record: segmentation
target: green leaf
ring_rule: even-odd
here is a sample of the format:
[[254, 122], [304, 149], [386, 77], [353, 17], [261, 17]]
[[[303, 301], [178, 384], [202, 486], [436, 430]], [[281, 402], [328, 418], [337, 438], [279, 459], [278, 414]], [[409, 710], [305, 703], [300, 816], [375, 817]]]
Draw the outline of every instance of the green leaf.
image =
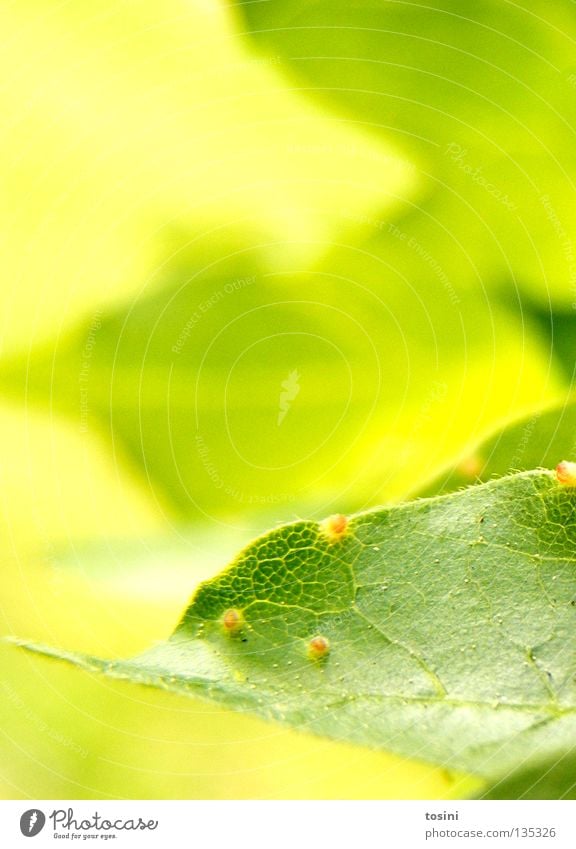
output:
[[[257, 41], [285, 57], [293, 70], [323, 96], [346, 108], [348, 112], [396, 135], [398, 141], [406, 139], [411, 151], [417, 144], [426, 152], [455, 138], [494, 150], [499, 141], [508, 141], [501, 149], [516, 153], [548, 140], [563, 123], [563, 116], [554, 112], [570, 105], [570, 89], [558, 72], [575, 70], [572, 40], [576, 27], [571, 2], [561, 0], [552, 6], [544, 1], [511, 5], [492, 0], [479, 4], [466, 0], [456, 4], [450, 0], [412, 0], [385, 2], [366, 0], [349, 5], [341, 0], [269, 0], [257, 3], [247, 1], [236, 4]], [[531, 135], [536, 127], [540, 138]]]
[[[535, 758], [572, 744], [576, 727], [575, 641], [576, 593], [576, 491], [560, 486], [550, 472], [531, 472], [509, 477], [445, 497], [371, 511], [351, 518], [343, 538], [328, 537], [320, 525], [303, 521], [281, 527], [254, 541], [221, 576], [201, 585], [171, 638], [130, 660], [109, 660], [28, 644], [28, 648], [72, 662], [88, 670], [176, 692], [213, 699], [235, 709], [250, 712], [312, 732], [491, 777], [518, 765], [528, 754]], [[330, 651], [320, 659], [310, 658], [310, 641], [318, 635], [329, 641]], [[232, 619], [239, 627], [227, 630], [222, 623], [227, 611]]]
[[443, 472], [417, 491], [420, 496], [447, 494], [476, 481], [484, 481], [516, 472], [541, 467], [547, 468], [554, 467], [562, 460], [576, 460], [576, 402], [572, 401], [563, 405], [535, 412], [530, 416], [515, 421], [496, 431], [475, 447], [468, 450], [456, 463], [452, 462]]
[[573, 751], [560, 751], [556, 755], [534, 763], [529, 763], [499, 780], [481, 794], [480, 799], [508, 799], [537, 800], [542, 799], [559, 800], [576, 799], [576, 757]]
[[569, 385], [573, 386], [576, 380], [576, 314], [575, 310], [576, 304], [572, 304], [570, 310], [554, 310], [546, 309], [537, 304], [527, 303], [523, 305], [524, 315], [536, 325], [540, 330], [554, 356], [555, 360], [560, 366]]
[[[164, 244], [174, 231], [202, 233], [232, 220], [250, 221], [260, 238], [283, 241], [283, 250], [299, 256], [314, 254], [315, 244], [333, 233], [338, 202], [360, 213], [383, 203], [381, 186], [372, 181], [375, 168], [391, 191], [402, 190], [406, 168], [380, 143], [323, 115], [283, 85], [270, 62], [254, 62], [230, 24], [222, 4], [205, 5], [166, 0], [160, 5], [148, 0], [121, 9], [115, 0], [100, 0], [98, 18], [90, 17], [86, 2], [56, 7], [46, 19], [44, 0], [22, 0], [17, 4], [0, 4], [0, 30], [2, 34], [0, 112], [13, 118], [0, 139], [0, 213], [4, 237], [2, 264], [4, 279], [18, 282], [0, 292], [0, 310], [5, 317], [1, 350], [23, 351], [73, 325], [81, 315], [138, 295], [147, 277], [175, 248]], [[70, 151], [73, 138], [82, 141]], [[324, 150], [329, 135], [330, 155]]]
[[545, 305], [551, 297], [564, 306], [575, 300], [576, 272], [574, 249], [576, 230], [571, 210], [574, 188], [574, 142], [576, 126], [574, 45], [576, 25], [571, 1], [551, 3], [541, 0], [529, 4], [440, 0], [347, 3], [340, 0], [271, 0], [238, 4], [244, 21], [259, 45], [283, 58], [304, 91], [339, 107], [357, 123], [385, 137], [403, 150], [417, 166], [421, 184], [421, 215], [409, 225], [420, 242], [435, 228], [441, 234], [439, 252], [449, 259], [448, 245], [452, 240], [466, 256], [464, 278], [473, 274], [480, 285], [522, 287]]
[[[278, 256], [268, 262], [260, 249], [202, 242], [160, 278], [148, 296], [102, 315], [24, 361], [4, 362], [0, 375], [3, 389], [67, 413], [81, 432], [93, 426], [106, 434], [115, 456], [126, 456], [140, 471], [153, 497], [188, 519], [237, 517], [266, 511], [272, 520], [331, 512], [334, 503], [349, 511], [408, 492], [443, 467], [458, 448], [518, 410], [549, 403], [558, 393], [542, 348], [515, 316], [477, 291], [458, 296], [436, 276], [426, 255], [407, 246], [414, 266], [411, 277], [391, 268], [379, 234], [356, 234], [333, 248], [315, 269], [299, 268]], [[454, 415], [457, 409], [469, 410], [468, 416]]]

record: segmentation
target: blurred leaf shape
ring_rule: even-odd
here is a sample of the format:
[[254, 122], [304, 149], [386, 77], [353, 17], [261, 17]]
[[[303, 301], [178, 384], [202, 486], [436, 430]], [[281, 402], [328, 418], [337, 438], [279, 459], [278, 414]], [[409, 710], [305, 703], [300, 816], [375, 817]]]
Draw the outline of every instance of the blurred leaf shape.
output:
[[539, 467], [549, 468], [554, 467], [562, 460], [576, 460], [576, 403], [571, 400], [562, 405], [536, 411], [532, 414], [514, 421], [497, 430], [477, 445], [468, 447], [467, 451], [438, 475], [417, 490], [419, 496], [428, 496], [450, 493], [477, 481], [487, 481], [492, 478]]
[[[144, 530], [149, 536], [166, 533], [166, 521], [157, 507], [144, 493], [137, 476], [119, 472], [104, 440], [95, 433], [80, 433], [71, 421], [44, 409], [11, 406], [3, 402], [0, 406], [0, 441], [2, 445], [0, 456], [0, 533], [4, 563], [21, 556], [24, 563], [31, 553], [53, 562], [57, 549], [74, 551], [84, 541], [98, 537], [103, 548], [114, 539], [136, 536]], [[4, 596], [12, 590], [11, 581], [3, 583]]]
[[523, 314], [540, 329], [541, 336], [545, 340], [554, 356], [555, 361], [561, 369], [567, 384], [573, 387], [576, 381], [576, 316], [575, 305], [571, 305], [571, 309], [544, 309], [539, 305], [526, 300], [523, 305]]
[[[478, 277], [481, 285], [522, 288], [546, 306], [550, 299], [564, 306], [576, 300], [575, 224], [573, 215], [576, 111], [576, 65], [574, 58], [576, 27], [573, 5], [569, 0], [512, 3], [441, 0], [366, 0], [350, 3], [327, 0], [267, 0], [263, 2], [240, 2], [233, 5], [260, 47], [286, 60], [302, 90], [338, 107], [353, 120], [401, 148], [417, 166], [421, 184], [421, 213], [405, 225], [421, 242], [432, 226], [444, 241], [457, 241], [467, 256], [466, 267]], [[466, 282], [472, 274], [463, 274], [458, 282]]]
[[344, 508], [357, 509], [384, 497], [401, 496], [443, 466], [461, 446], [520, 409], [538, 409], [556, 397], [560, 384], [550, 373], [543, 349], [514, 315], [476, 291], [455, 295], [409, 245], [416, 273], [409, 279], [389, 264], [379, 236], [358, 245], [353, 241], [335, 246], [313, 270], [243, 239], [226, 243], [223, 230], [217, 239], [198, 240], [136, 298], [119, 309], [97, 314], [71, 334], [21, 360], [4, 361], [0, 373], [3, 390], [68, 413], [82, 432], [94, 426], [106, 433], [116, 457], [126, 456], [145, 478], [152, 495], [184, 517], [231, 519], [266, 511], [272, 521]]
[[[283, 251], [313, 255], [315, 239], [328, 239], [334, 228], [333, 210], [340, 202], [359, 213], [385, 204], [398, 192], [408, 191], [412, 179], [402, 161], [384, 144], [320, 112], [282, 83], [275, 61], [253, 60], [217, 0], [122, 3], [106, 0], [59, 5], [38, 0], [1, 4], [0, 111], [4, 117], [0, 142], [0, 214], [4, 285], [1, 292], [2, 350], [26, 350], [38, 336], [42, 341], [78, 319], [79, 314], [136, 293], [152, 269], [163, 260], [164, 232], [175, 225], [204, 232], [224, 221], [242, 220], [283, 241]], [[382, 178], [377, 185], [372, 177], [375, 169]]]
[[[108, 660], [24, 642], [32, 650], [74, 663], [89, 671], [218, 702], [315, 733], [494, 778], [522, 763], [528, 750], [534, 759], [572, 746], [576, 722], [574, 659], [576, 492], [558, 484], [551, 472], [530, 472], [508, 477], [448, 496], [376, 510], [352, 517], [343, 540], [331, 541], [317, 523], [302, 521], [279, 528], [256, 540], [220, 576], [200, 586], [171, 638], [130, 660]], [[321, 660], [310, 657], [310, 641], [320, 634], [331, 648]], [[238, 610], [242, 628], [231, 630], [223, 626], [229, 609]]]
[[479, 798], [484, 799], [559, 800], [576, 799], [576, 758], [573, 751], [560, 751], [555, 755], [534, 763], [530, 761], [499, 780], [481, 794]]

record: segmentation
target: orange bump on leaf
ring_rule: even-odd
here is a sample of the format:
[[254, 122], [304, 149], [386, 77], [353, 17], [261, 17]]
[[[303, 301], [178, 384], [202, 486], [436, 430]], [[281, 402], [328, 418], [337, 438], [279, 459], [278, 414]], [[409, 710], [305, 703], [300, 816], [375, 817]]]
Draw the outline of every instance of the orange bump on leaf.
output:
[[321, 533], [331, 542], [335, 542], [344, 538], [347, 532], [349, 523], [347, 517], [341, 514], [335, 514], [324, 520], [320, 525]]
[[480, 457], [476, 454], [471, 454], [461, 460], [457, 466], [457, 471], [464, 477], [470, 479], [478, 478], [484, 467], [484, 463]]
[[556, 477], [559, 483], [565, 486], [576, 487], [576, 463], [568, 461], [561, 461], [556, 468]]
[[244, 618], [240, 610], [234, 609], [227, 609], [223, 615], [222, 620], [222, 624], [226, 632], [230, 634], [235, 634], [241, 629], [244, 623]]
[[317, 635], [311, 639], [308, 645], [308, 654], [311, 659], [318, 660], [326, 658], [330, 651], [330, 644], [327, 638], [321, 635]]

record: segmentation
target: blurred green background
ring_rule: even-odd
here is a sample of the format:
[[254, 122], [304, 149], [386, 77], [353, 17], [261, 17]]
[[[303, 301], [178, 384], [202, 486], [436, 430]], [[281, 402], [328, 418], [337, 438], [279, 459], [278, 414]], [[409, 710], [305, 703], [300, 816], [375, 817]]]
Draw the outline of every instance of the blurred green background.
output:
[[[505, 4], [360, 4], [273, 2], [236, 6], [205, 0], [103, 0], [62, 4], [21, 0], [0, 6], [0, 159], [3, 278], [0, 315], [1, 631], [109, 657], [138, 651], [169, 634], [198, 582], [220, 570], [245, 542], [277, 522], [355, 510], [415, 494], [493, 429], [571, 397], [576, 267], [574, 255], [574, 12], [569, 3]], [[440, 798], [472, 792], [475, 782], [431, 767], [302, 735], [206, 704], [101, 679], [3, 647], [0, 687], [0, 795], [7, 798]], [[473, 462], [457, 467], [472, 483], [477, 473]]]

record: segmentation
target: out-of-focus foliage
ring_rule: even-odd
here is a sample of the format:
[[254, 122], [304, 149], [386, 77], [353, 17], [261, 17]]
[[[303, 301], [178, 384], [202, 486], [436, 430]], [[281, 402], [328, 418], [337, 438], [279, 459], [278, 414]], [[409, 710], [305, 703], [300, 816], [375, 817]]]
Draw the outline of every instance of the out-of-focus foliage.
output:
[[554, 756], [545, 759], [541, 759], [535, 764], [525, 764], [520, 768], [506, 776], [503, 780], [496, 782], [478, 797], [482, 799], [505, 799], [540, 800], [544, 799], [559, 800], [576, 799], [576, 760], [573, 752], [558, 750]]
[[526, 407], [537, 407], [551, 397], [554, 383], [547, 382], [545, 351], [510, 309], [496, 309], [483, 292], [456, 293], [430, 277], [427, 263], [416, 253], [410, 277], [390, 264], [377, 236], [356, 245], [349, 239], [336, 246], [311, 271], [293, 262], [265, 261], [260, 250], [225, 245], [221, 234], [219, 244], [199, 242], [147, 297], [101, 316], [24, 361], [3, 365], [0, 384], [71, 414], [81, 429], [93, 425], [107, 433], [119, 456], [122, 448], [141, 473], [152, 495], [185, 517], [200, 519], [212, 516], [232, 518], [265, 510], [277, 519], [318, 509], [326, 513], [335, 502], [351, 509], [412, 490], [414, 481], [405, 468], [415, 465], [420, 481], [453, 457], [455, 445], [464, 445], [492, 424]]
[[459, 270], [458, 279], [494, 289], [520, 287], [548, 307], [550, 300], [565, 307], [576, 300], [576, 230], [574, 225], [576, 112], [576, 65], [574, 58], [576, 27], [573, 4], [567, 0], [526, 0], [520, 3], [429, 0], [347, 2], [343, 0], [272, 0], [249, 2], [234, 4], [255, 38], [272, 55], [280, 55], [302, 87], [403, 149], [417, 167], [421, 189], [419, 209], [405, 220], [404, 228], [430, 251], [452, 259], [448, 273]]
[[448, 493], [476, 482], [485, 481], [513, 472], [538, 468], [554, 468], [560, 460], [576, 457], [576, 405], [573, 401], [564, 405], [538, 411], [529, 416], [510, 423], [495, 432], [479, 444], [471, 446], [451, 464], [432, 480], [418, 486], [418, 495], [427, 496]]
[[[409, 169], [385, 147], [312, 108], [281, 82], [273, 62], [248, 55], [221, 5], [211, 0], [191, 3], [180, 0], [129, 2], [81, 0], [67, 5], [39, 0], [21, 0], [0, 6], [0, 68], [2, 72], [0, 153], [2, 184], [0, 207], [4, 285], [1, 291], [3, 348], [27, 349], [33, 338], [56, 337], [65, 325], [77, 320], [79, 310], [96, 311], [107, 301], [139, 296], [154, 268], [166, 260], [166, 234], [180, 227], [196, 236], [232, 221], [243, 222], [278, 244], [276, 250], [289, 255], [314, 255], [316, 241], [329, 238], [340, 203], [358, 213], [374, 208], [411, 184]], [[383, 178], [382, 183], [373, 179], [375, 169]]]
[[529, 301], [525, 305], [524, 314], [529, 321], [537, 323], [554, 356], [556, 361], [564, 374], [564, 379], [572, 386], [576, 379], [576, 315], [573, 308], [550, 311], [549, 309], [541, 308]]

